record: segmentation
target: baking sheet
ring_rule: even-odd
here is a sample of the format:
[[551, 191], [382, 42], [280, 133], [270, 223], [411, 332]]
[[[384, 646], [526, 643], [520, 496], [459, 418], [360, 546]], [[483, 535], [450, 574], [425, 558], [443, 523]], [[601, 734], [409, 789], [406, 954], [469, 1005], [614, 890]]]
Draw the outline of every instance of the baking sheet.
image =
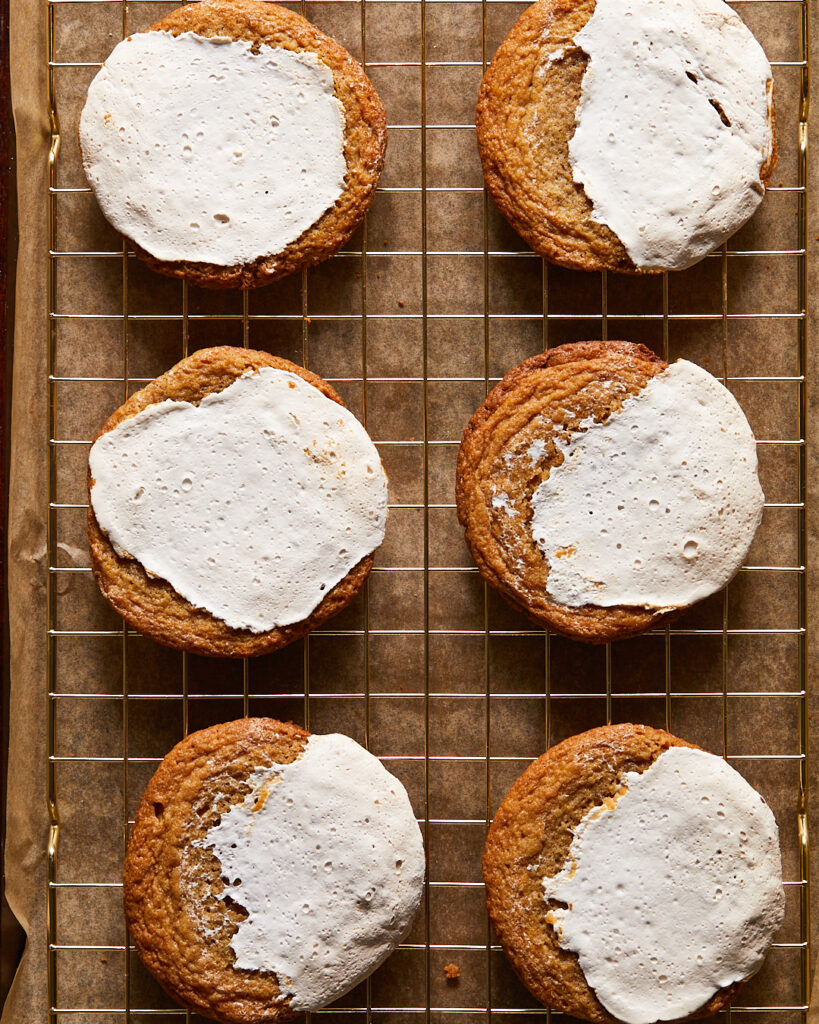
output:
[[[162, 755], [187, 731], [249, 713], [291, 719], [318, 731], [343, 731], [369, 746], [406, 785], [424, 830], [429, 860], [427, 899], [408, 941], [377, 973], [330, 1012], [399, 1024], [423, 1018], [453, 1024], [547, 1015], [518, 984], [486, 926], [479, 860], [487, 823], [511, 782], [548, 744], [608, 720], [659, 724], [728, 758], [770, 801], [780, 823], [788, 901], [786, 922], [762, 971], [742, 992], [732, 1014], [785, 1022], [805, 1016], [808, 973], [805, 866], [799, 826], [805, 777], [804, 406], [804, 177], [799, 130], [803, 84], [802, 0], [743, 0], [735, 5], [775, 62], [780, 152], [772, 189], [755, 218], [720, 252], [685, 273], [640, 279], [563, 271], [531, 255], [484, 195], [472, 116], [482, 68], [524, 5], [490, 0], [311, 0], [294, 6], [363, 60], [386, 105], [390, 130], [387, 164], [372, 211], [343, 254], [314, 270], [252, 293], [211, 293], [156, 276], [126, 254], [89, 194], [79, 160], [75, 129], [87, 84], [121, 35], [147, 26], [177, 5], [149, 0], [20, 1], [12, 12], [13, 84], [20, 163], [22, 246], [17, 304], [12, 501], [12, 731], [8, 897], [29, 928], [29, 951], [2, 1021], [138, 1021], [185, 1017], [157, 987], [127, 945], [118, 889], [126, 834], [145, 784]], [[376, 440], [391, 481], [387, 538], [364, 596], [308, 640], [248, 663], [211, 661], [170, 652], [124, 629], [90, 578], [84, 530], [85, 466], [89, 439], [127, 395], [196, 347], [248, 343], [302, 363], [331, 380]], [[550, 345], [599, 336], [641, 341], [670, 359], [685, 355], [727, 380], [757, 433], [767, 511], [747, 564], [726, 592], [696, 607], [667, 631], [597, 649], [546, 635], [487, 591], [468, 556], [454, 510], [454, 466], [460, 432], [488, 389], [512, 365]], [[53, 100], [60, 140], [48, 187], [49, 99]], [[60, 835], [52, 862], [46, 859], [49, 791]], [[453, 961], [462, 969], [458, 982], [447, 982], [442, 968]]]

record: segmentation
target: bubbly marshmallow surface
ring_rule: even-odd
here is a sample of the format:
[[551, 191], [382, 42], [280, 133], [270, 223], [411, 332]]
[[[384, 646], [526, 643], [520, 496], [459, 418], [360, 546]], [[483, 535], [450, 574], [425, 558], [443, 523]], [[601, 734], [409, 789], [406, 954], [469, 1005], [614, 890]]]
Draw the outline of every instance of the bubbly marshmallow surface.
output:
[[574, 41], [589, 57], [569, 151], [574, 180], [583, 186], [593, 206], [593, 216], [617, 235], [636, 266], [645, 269], [681, 269], [703, 257], [742, 225], [756, 209], [765, 191], [759, 173], [773, 145], [771, 122], [772, 72], [764, 51], [737, 15], [721, 0], [597, 0], [592, 16]]
[[240, 803], [233, 805], [196, 845], [214, 850], [227, 883], [225, 893], [248, 912], [231, 941], [236, 968], [275, 972], [284, 996], [290, 996], [293, 1010], [318, 1010], [347, 992], [372, 972], [404, 937], [420, 904], [426, 870], [421, 833], [403, 785], [386, 770], [378, 759], [345, 735], [311, 735], [302, 756], [290, 764], [258, 769], [249, 779], [253, 791]]
[[625, 399], [620, 410], [601, 423], [586, 420], [561, 448], [565, 459], [533, 493], [531, 532], [549, 566], [547, 591], [554, 600], [566, 606], [631, 606], [661, 609], [687, 606], [725, 587], [741, 566], [762, 517], [764, 497], [759, 483], [755, 437], [737, 401], [715, 377], [691, 362], [681, 359], [651, 379], [640, 392]]
[[374, 551], [384, 538], [387, 509], [387, 480], [374, 444], [356, 417], [294, 373], [270, 367], [244, 375], [220, 392], [206, 396], [199, 405], [169, 400], [152, 405], [100, 437], [90, 450], [91, 502], [98, 523], [118, 552], [137, 559], [148, 573], [170, 582], [179, 595], [235, 628], [263, 632], [305, 619], [360, 560]]
[[334, 93], [333, 72], [313, 53], [263, 45], [254, 53], [250, 42], [149, 30], [129, 37], [117, 45], [91, 84], [80, 121], [80, 136], [85, 172], [105, 216], [115, 228], [158, 259], [234, 266], [281, 252], [332, 207], [345, 188], [344, 111]]
[[697, 749], [670, 747], [645, 772], [625, 774], [626, 790], [609, 806], [594, 807], [576, 828], [567, 862], [558, 875], [543, 879], [544, 898], [562, 903], [551, 910], [560, 945], [577, 953], [585, 978], [609, 1013], [628, 1024], [643, 1024], [686, 1017], [701, 1008], [718, 990], [748, 977], [760, 967], [768, 947], [783, 920], [785, 907], [777, 826], [773, 814], [760, 795], [722, 759]]

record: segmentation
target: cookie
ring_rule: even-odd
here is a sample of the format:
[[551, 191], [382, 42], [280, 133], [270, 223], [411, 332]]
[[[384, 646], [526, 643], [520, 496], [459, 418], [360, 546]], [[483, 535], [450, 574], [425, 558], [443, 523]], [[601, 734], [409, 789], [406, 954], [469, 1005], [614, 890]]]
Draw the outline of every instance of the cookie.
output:
[[483, 576], [516, 608], [557, 633], [594, 643], [622, 639], [668, 621], [681, 611], [725, 586], [743, 563], [762, 515], [764, 499], [758, 480], [755, 438], [736, 400], [712, 375], [684, 359], [670, 367], [644, 346], [615, 341], [574, 343], [549, 350], [512, 369], [489, 395], [465, 429], [459, 452], [456, 488], [457, 508], [469, 548]]
[[165, 758], [145, 790], [129, 840], [124, 869], [124, 907], [132, 941], [145, 966], [174, 998], [191, 1011], [222, 1021], [247, 1023], [284, 1021], [333, 1002], [369, 975], [403, 938], [420, 906], [426, 868], [421, 834], [404, 787], [363, 747], [343, 735], [313, 735], [291, 724], [260, 717], [216, 725], [187, 736]]
[[725, 1010], [745, 980], [758, 969], [785, 913], [777, 825], [762, 797], [725, 761], [665, 732], [637, 724], [601, 727], [564, 740], [530, 765], [505, 797], [489, 830], [483, 860], [489, 915], [505, 952], [523, 983], [544, 1005], [587, 1021], [639, 1024], [704, 1016]]
[[770, 66], [759, 44], [732, 9], [721, 0], [539, 0], [519, 17], [494, 57], [481, 85], [476, 121], [485, 182], [500, 211], [538, 254], [572, 269], [648, 272], [685, 268], [716, 248], [751, 216], [761, 200], [776, 162], [773, 85]]
[[80, 121], [80, 140], [84, 169], [104, 215], [152, 269], [209, 288], [255, 288], [324, 260], [343, 246], [369, 209], [383, 165], [386, 145], [386, 113], [372, 84], [349, 52], [301, 16], [281, 6], [257, 0], [206, 0], [177, 10], [118, 44], [91, 84]]
[[92, 569], [103, 594], [119, 614], [142, 633], [166, 645], [199, 654], [230, 657], [253, 656], [272, 651], [306, 634], [350, 603], [364, 585], [384, 535], [387, 509], [387, 480], [373, 442], [330, 385], [304, 368], [262, 352], [223, 347], [197, 351], [133, 396], [110, 417], [90, 449], [88, 529]]

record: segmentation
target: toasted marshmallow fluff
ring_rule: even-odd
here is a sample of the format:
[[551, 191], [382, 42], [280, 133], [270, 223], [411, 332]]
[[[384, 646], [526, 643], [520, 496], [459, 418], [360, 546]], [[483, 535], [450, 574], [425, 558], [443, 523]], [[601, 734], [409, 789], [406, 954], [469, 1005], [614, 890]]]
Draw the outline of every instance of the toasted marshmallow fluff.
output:
[[559, 875], [542, 880], [545, 900], [560, 901], [551, 912], [561, 947], [576, 952], [585, 978], [607, 1011], [627, 1024], [642, 1024], [685, 1017], [700, 1009], [718, 990], [751, 976], [761, 965], [766, 951], [783, 920], [785, 907], [777, 826], [772, 812], [759, 794], [725, 761], [703, 751], [672, 746], [643, 773], [630, 772], [625, 775], [626, 790], [612, 805], [591, 809], [575, 831], [567, 861]]
[[301, 757], [293, 763], [258, 769], [249, 779], [252, 789], [244, 801], [231, 807], [196, 845], [211, 849], [220, 863], [228, 897], [248, 912], [231, 941], [236, 968], [276, 973], [284, 997], [290, 996], [293, 1010], [317, 1010], [343, 995], [371, 973], [404, 937], [420, 904], [426, 870], [421, 834], [404, 787], [370, 753], [345, 735], [312, 735]]
[[387, 481], [375, 446], [356, 417], [298, 376], [269, 366], [240, 378], [220, 392], [206, 396], [199, 405], [169, 400], [150, 406], [101, 436], [90, 450], [91, 502], [96, 519], [118, 553], [138, 560], [148, 573], [168, 581], [180, 596], [237, 629], [261, 632], [306, 619], [340, 580], [383, 541], [387, 509]]
[[264, 45], [254, 54], [251, 42], [153, 31], [132, 35], [117, 45], [91, 84], [79, 124], [85, 172], [103, 212], [116, 229], [158, 259], [232, 266], [281, 252], [332, 207], [344, 190], [346, 167], [344, 152], [345, 113], [335, 96], [332, 72], [315, 54]]
[[590, 57], [582, 86], [575, 133], [568, 146], [574, 180], [584, 187], [597, 221], [608, 226], [619, 238], [636, 267], [648, 269], [684, 269], [716, 247], [751, 216], [765, 192], [759, 173], [773, 146], [770, 112], [773, 92], [772, 72], [763, 50], [737, 15], [720, 0], [598, 0], [593, 15], [574, 40]]
[[762, 517], [764, 497], [758, 480], [756, 441], [742, 410], [730, 392], [708, 372], [686, 360], [679, 360], [649, 382], [604, 422], [584, 421], [566, 444], [559, 444], [565, 459], [533, 493], [531, 531], [549, 566], [547, 593], [565, 606], [632, 606], [661, 609], [687, 606], [723, 588], [741, 566]]

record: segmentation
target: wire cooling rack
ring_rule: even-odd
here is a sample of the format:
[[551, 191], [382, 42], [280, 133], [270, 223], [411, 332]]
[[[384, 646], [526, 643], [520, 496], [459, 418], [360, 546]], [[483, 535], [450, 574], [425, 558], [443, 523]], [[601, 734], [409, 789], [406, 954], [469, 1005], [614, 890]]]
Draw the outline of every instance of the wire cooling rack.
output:
[[[49, 871], [49, 996], [53, 1022], [195, 1019], [160, 991], [132, 953], [121, 912], [121, 865], [128, 829], [145, 784], [166, 751], [189, 730], [248, 714], [296, 720], [317, 731], [343, 731], [367, 745], [405, 782], [423, 830], [429, 863], [425, 906], [406, 942], [368, 982], [321, 1015], [404, 1024], [421, 1019], [449, 1024], [550, 1017], [516, 981], [487, 923], [479, 865], [486, 826], [512, 780], [553, 741], [604, 722], [633, 720], [663, 726], [727, 758], [769, 799], [780, 824], [787, 891], [787, 919], [764, 966], [726, 1015], [782, 1023], [804, 1019], [809, 995], [805, 662], [805, 401], [807, 4], [802, 0], [741, 0], [735, 5], [766, 48], [775, 70], [781, 157], [768, 197], [754, 219], [720, 251], [685, 273], [638, 278], [569, 272], [546, 265], [504, 224], [483, 191], [472, 120], [478, 85], [487, 61], [524, 5], [503, 0], [308, 0], [297, 8], [361, 59], [385, 102], [390, 126], [388, 162], [372, 211], [345, 251], [317, 269], [253, 293], [210, 293], [153, 275], [128, 253], [100, 216], [81, 171], [75, 128], [88, 83], [117, 40], [165, 15], [176, 4], [137, 0], [51, 0], [47, 8], [52, 126], [50, 212], [49, 798], [52, 814]], [[331, 380], [371, 431], [390, 476], [390, 525], [366, 591], [352, 607], [307, 639], [273, 655], [242, 663], [211, 661], [163, 649], [125, 628], [99, 595], [90, 574], [85, 537], [85, 466], [90, 438], [126, 396], [198, 346], [226, 343], [256, 347], [296, 360]], [[723, 379], [739, 398], [757, 434], [767, 511], [747, 564], [725, 592], [697, 606], [668, 629], [596, 649], [547, 635], [489, 593], [466, 552], [454, 510], [454, 463], [463, 426], [495, 381], [513, 365], [549, 345], [599, 336], [642, 341], [666, 358], [691, 357]], [[461, 968], [457, 982], [444, 978], [450, 962]]]

